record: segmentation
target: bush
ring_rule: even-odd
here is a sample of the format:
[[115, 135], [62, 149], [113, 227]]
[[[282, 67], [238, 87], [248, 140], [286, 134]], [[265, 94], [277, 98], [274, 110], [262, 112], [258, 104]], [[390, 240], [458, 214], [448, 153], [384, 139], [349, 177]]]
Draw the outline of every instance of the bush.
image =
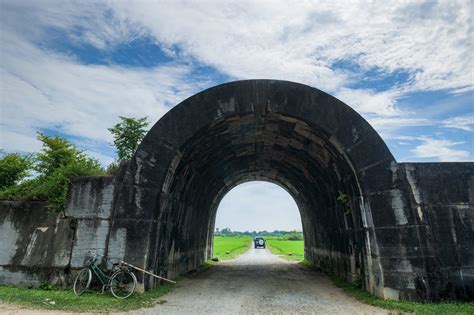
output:
[[287, 240], [298, 241], [302, 241], [304, 239], [303, 234], [302, 232], [293, 231], [288, 233], [283, 237], [283, 238]]
[[66, 139], [58, 136], [54, 137], [49, 136], [39, 133], [38, 139], [43, 142], [43, 147], [40, 153], [36, 155], [34, 168], [40, 173], [36, 178], [25, 181], [17, 185], [11, 186], [0, 190], [0, 199], [19, 200], [42, 200], [47, 201], [48, 209], [53, 213], [57, 213], [65, 209], [67, 200], [67, 194], [69, 186], [69, 178], [76, 176], [81, 176], [102, 175], [105, 173], [97, 160], [87, 157], [83, 151], [79, 150], [71, 143]]
[[0, 189], [4, 189], [11, 186], [15, 185], [29, 175], [32, 167], [33, 160], [31, 155], [21, 155], [17, 153], [6, 154], [0, 158]]

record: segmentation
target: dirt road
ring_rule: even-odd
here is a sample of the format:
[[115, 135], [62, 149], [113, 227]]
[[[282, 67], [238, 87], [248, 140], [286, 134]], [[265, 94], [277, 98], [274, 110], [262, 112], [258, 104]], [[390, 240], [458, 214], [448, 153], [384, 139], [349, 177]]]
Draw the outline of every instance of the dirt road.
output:
[[[267, 314], [388, 314], [388, 311], [363, 304], [348, 296], [340, 289], [334, 286], [325, 275], [310, 270], [294, 262], [290, 262], [273, 255], [266, 249], [252, 249], [234, 260], [221, 262], [210, 268], [191, 277], [180, 281], [171, 293], [160, 298], [167, 302], [151, 308], [143, 309], [121, 314], [128, 315], [137, 314]], [[37, 315], [41, 314], [56, 315], [65, 313], [60, 311], [33, 310], [13, 305], [7, 305], [0, 303], [0, 313]]]
[[252, 249], [245, 254], [234, 260], [221, 262], [205, 271], [191, 278], [181, 281], [173, 292], [164, 297], [167, 302], [149, 309], [143, 309], [133, 313], [138, 314], [254, 314], [258, 313], [273, 314], [388, 314], [385, 310], [363, 304], [348, 296], [341, 290], [333, 285], [329, 279], [324, 275], [310, 270], [296, 263], [284, 260], [272, 254], [266, 249]]

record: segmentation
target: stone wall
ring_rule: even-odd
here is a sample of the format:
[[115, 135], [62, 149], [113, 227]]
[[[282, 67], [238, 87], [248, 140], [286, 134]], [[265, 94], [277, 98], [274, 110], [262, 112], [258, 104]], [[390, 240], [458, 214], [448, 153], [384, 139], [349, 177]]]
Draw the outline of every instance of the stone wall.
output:
[[[409, 219], [400, 223], [398, 229], [380, 228], [376, 230], [383, 266], [393, 266], [382, 272], [385, 279], [396, 276], [399, 284], [395, 298], [403, 298], [427, 300], [456, 299], [474, 300], [474, 165], [470, 163], [403, 163], [396, 166], [404, 201], [403, 212], [407, 218], [414, 216], [416, 220]], [[114, 213], [114, 207], [117, 197], [115, 190], [116, 180], [112, 177], [83, 177], [72, 179], [68, 205], [64, 215], [50, 217], [44, 202], [22, 202], [0, 201], [0, 284], [28, 284], [38, 285], [45, 281], [61, 286], [70, 286], [74, 271], [81, 268], [87, 251], [91, 250], [100, 256], [105, 255], [117, 262], [123, 259], [146, 268], [144, 262], [149, 250], [148, 246], [150, 235], [146, 231], [153, 222], [124, 218]], [[141, 275], [137, 275], [142, 285], [146, 279]], [[390, 246], [389, 238], [394, 246]]]
[[44, 281], [48, 281], [61, 286], [67, 285], [69, 281], [71, 251], [74, 238], [74, 219], [49, 216], [45, 202], [22, 202], [0, 201], [0, 283], [5, 284], [30, 284], [37, 285]]
[[83, 264], [84, 258], [88, 251], [92, 251], [99, 256], [103, 256], [107, 254], [107, 244], [109, 237], [110, 223], [112, 212], [114, 185], [114, 177], [79, 177], [71, 180], [71, 187], [69, 192], [67, 208], [65, 212], [65, 217], [72, 217], [76, 219], [76, 233], [71, 252], [71, 259], [70, 263], [72, 268], [80, 268]]
[[474, 163], [404, 163], [399, 165], [405, 173], [407, 185], [411, 195], [412, 212], [417, 213], [420, 218], [421, 239], [424, 261], [424, 268], [426, 272], [426, 278], [419, 279], [418, 286], [426, 291], [425, 299], [431, 300], [448, 299], [459, 299], [474, 300]]
[[108, 246], [112, 246], [116, 261], [124, 257], [120, 253], [119, 247], [125, 244], [114, 245], [117, 237], [109, 238], [110, 217], [112, 212], [114, 177], [80, 177], [72, 179], [68, 198], [69, 202], [65, 213], [54, 216], [49, 215], [45, 202], [34, 202], [0, 201], [0, 284], [19, 284], [38, 285], [43, 282], [47, 281], [59, 286], [67, 287], [71, 285], [74, 271], [81, 268], [87, 251], [91, 250], [101, 256], [106, 255]]

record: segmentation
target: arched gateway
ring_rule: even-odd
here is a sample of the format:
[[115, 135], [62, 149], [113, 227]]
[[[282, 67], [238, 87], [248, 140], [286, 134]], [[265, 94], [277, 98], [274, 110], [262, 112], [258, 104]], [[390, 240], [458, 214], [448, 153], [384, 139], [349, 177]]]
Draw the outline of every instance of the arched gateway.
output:
[[[116, 176], [72, 179], [65, 217], [48, 219], [44, 206], [0, 202], [0, 232], [6, 233], [0, 253], [0, 283], [39, 283], [45, 280], [68, 285], [72, 270], [80, 268], [86, 251], [91, 250], [116, 260], [123, 260], [162, 275], [173, 277], [197, 267], [211, 257], [214, 224], [218, 203], [230, 189], [245, 181], [262, 180], [278, 184], [292, 194], [301, 214], [305, 243], [305, 257], [327, 272], [337, 274], [351, 281], [360, 280], [365, 289], [379, 296], [398, 299], [438, 300], [442, 298], [474, 299], [474, 163], [397, 163], [381, 138], [364, 119], [348, 106], [331, 96], [314, 88], [291, 82], [268, 80], [251, 80], [223, 84], [196, 94], [175, 107], [156, 123], [144, 139], [130, 163]], [[141, 274], [139, 280], [145, 289], [154, 287], [153, 279]]]
[[[305, 241], [305, 257], [324, 270], [352, 280], [360, 279], [367, 290], [379, 296], [389, 297], [430, 298], [431, 291], [428, 272], [434, 262], [434, 254], [427, 241], [427, 218], [408, 182], [405, 168], [399, 166], [381, 138], [363, 118], [348, 106], [330, 95], [311, 87], [286, 81], [264, 80], [250, 80], [222, 84], [192, 96], [171, 110], [153, 126], [139, 147], [126, 172], [116, 202], [114, 217], [116, 226], [120, 226], [122, 219], [137, 219], [142, 221], [134, 233], [140, 233], [136, 243], [127, 244], [141, 248], [133, 259], [142, 263], [146, 268], [172, 277], [195, 268], [211, 257], [214, 224], [218, 203], [228, 191], [243, 181], [261, 180], [277, 183], [293, 196], [300, 210]], [[341, 194], [348, 195], [350, 202], [344, 205], [338, 199]], [[150, 287], [152, 283], [146, 281], [145, 286]]]

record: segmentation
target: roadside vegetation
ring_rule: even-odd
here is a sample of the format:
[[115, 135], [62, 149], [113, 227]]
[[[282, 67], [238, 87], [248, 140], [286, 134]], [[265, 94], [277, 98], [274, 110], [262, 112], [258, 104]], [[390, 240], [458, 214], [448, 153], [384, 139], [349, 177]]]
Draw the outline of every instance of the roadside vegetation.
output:
[[84, 311], [103, 312], [125, 311], [138, 309], [145, 307], [151, 307], [158, 304], [166, 302], [160, 297], [172, 290], [173, 285], [165, 283], [161, 285], [156, 289], [142, 293], [134, 293], [131, 297], [121, 300], [114, 297], [108, 292], [101, 294], [95, 291], [87, 292], [80, 296], [76, 296], [71, 289], [63, 290], [54, 288], [49, 285], [44, 285], [38, 288], [15, 287], [9, 286], [0, 286], [0, 300], [9, 303], [21, 305], [26, 307], [38, 309], [58, 310], [84, 312]]
[[252, 237], [248, 236], [239, 236], [229, 235], [227, 236], [218, 235], [214, 236], [213, 249], [213, 258], [217, 258], [219, 260], [225, 260], [232, 259], [247, 251], [251, 245]]
[[272, 232], [264, 231], [244, 231], [246, 232], [233, 231], [228, 228], [220, 230], [216, 230], [214, 238], [214, 256], [221, 260], [224, 259], [232, 259], [248, 250], [252, 244], [251, 242], [255, 236], [260, 236], [265, 238], [267, 247], [271, 252], [283, 258], [290, 260], [300, 261], [304, 259], [304, 252], [303, 233], [299, 231], [285, 231], [277, 230]]
[[[401, 301], [387, 300], [374, 296], [362, 288], [360, 282], [352, 283], [333, 275], [328, 276], [336, 286], [342, 289], [347, 293], [363, 303], [387, 309], [405, 313], [442, 315], [449, 314], [474, 314], [474, 302], [466, 303], [451, 302], [447, 301], [436, 303], [428, 303], [405, 301]], [[313, 263], [307, 260], [303, 260], [301, 264], [309, 268], [320, 271]]]
[[248, 236], [253, 238], [257, 236], [266, 237], [264, 238], [271, 237], [276, 237], [291, 240], [303, 240], [303, 233], [300, 231], [286, 231], [282, 230], [268, 231], [265, 230], [261, 231], [243, 231], [245, 232], [237, 231], [233, 231], [229, 228], [225, 228], [221, 230], [217, 229], [214, 234], [216, 236]]
[[114, 126], [108, 129], [114, 137], [114, 144], [117, 152], [118, 160], [110, 165], [105, 169], [101, 166], [98, 160], [90, 157], [82, 150], [78, 149], [74, 144], [64, 137], [57, 135], [53, 136], [38, 132], [37, 139], [42, 145], [42, 149], [38, 152], [26, 154], [14, 153], [5, 153], [0, 150], [0, 200], [27, 201], [45, 201], [51, 214], [55, 214], [65, 210], [70, 177], [79, 176], [95, 176], [113, 174], [117, 173], [120, 165], [130, 159], [146, 133], [147, 122], [146, 117], [140, 119], [120, 117], [121, 121]]
[[272, 253], [281, 257], [288, 260], [301, 261], [304, 259], [304, 244], [303, 240], [290, 240], [282, 238], [271, 237], [266, 238], [266, 243], [268, 248]]
[[362, 302], [371, 305], [388, 309], [396, 310], [418, 314], [437, 314], [441, 315], [448, 314], [474, 314], [474, 303], [455, 303], [457, 302], [426, 303], [402, 301], [385, 300], [374, 296], [361, 288], [361, 287], [337, 277], [331, 277], [331, 279], [335, 285], [341, 288], [346, 292]]
[[48, 209], [54, 214], [65, 209], [70, 177], [77, 176], [104, 175], [105, 173], [97, 160], [89, 157], [82, 151], [77, 149], [73, 144], [66, 139], [58, 136], [50, 136], [39, 132], [37, 138], [42, 144], [42, 149], [37, 153], [23, 156], [16, 153], [6, 154], [0, 158], [0, 173], [4, 174], [8, 174], [8, 181], [1, 186], [0, 193], [0, 199], [7, 200], [37, 200], [46, 201]]

